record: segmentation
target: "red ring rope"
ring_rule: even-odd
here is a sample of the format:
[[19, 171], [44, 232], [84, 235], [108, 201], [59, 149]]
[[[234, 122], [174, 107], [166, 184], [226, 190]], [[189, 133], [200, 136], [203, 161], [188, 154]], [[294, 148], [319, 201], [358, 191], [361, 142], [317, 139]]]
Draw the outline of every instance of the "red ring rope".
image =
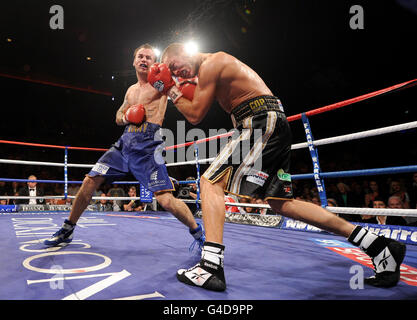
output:
[[[340, 108], [349, 105], [381, 95], [390, 92], [401, 89], [404, 89], [408, 87], [411, 87], [417, 84], [417, 79], [413, 79], [405, 82], [376, 91], [353, 98], [322, 107], [305, 112], [306, 116], [311, 116], [315, 115]], [[16, 141], [0, 140], [0, 143], [21, 145], [43, 147], [63, 149], [67, 148], [75, 150], [102, 151], [106, 151], [109, 149], [99, 148], [75, 147], [43, 144], [35, 143], [20, 142]], [[223, 138], [233, 135], [232, 131], [227, 133], [202, 139], [195, 141], [195, 143], [198, 144], [217, 139]], [[180, 144], [166, 147], [165, 150], [170, 150], [193, 145], [194, 141]], [[287, 117], [287, 119], [289, 122], [301, 119], [301, 113]]]

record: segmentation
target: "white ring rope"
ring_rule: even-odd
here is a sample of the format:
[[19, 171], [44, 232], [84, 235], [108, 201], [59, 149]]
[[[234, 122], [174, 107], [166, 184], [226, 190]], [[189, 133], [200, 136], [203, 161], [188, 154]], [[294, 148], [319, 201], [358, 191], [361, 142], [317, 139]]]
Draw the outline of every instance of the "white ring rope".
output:
[[[327, 206], [326, 209], [331, 212], [336, 213], [358, 214], [369, 215], [382, 215], [403, 216], [417, 216], [417, 209], [402, 209], [380, 208], [365, 208], [343, 207], [331, 207]], [[271, 209], [270, 205], [262, 204], [234, 203], [226, 202], [225, 204], [228, 206], [251, 207], [256, 208]]]
[[[13, 164], [32, 165], [57, 166], [55, 167], [65, 167], [64, 163], [49, 162], [33, 161], [16, 160], [8, 159], [0, 159], [0, 163]], [[68, 167], [88, 168], [92, 168], [95, 164], [72, 164], [68, 163], [67, 166]]]
[[[314, 146], [317, 146], [342, 142], [365, 138], [374, 136], [396, 132], [409, 129], [416, 128], [417, 126], [417, 121], [413, 121], [415, 122], [411, 122], [382, 128], [369, 130], [356, 133], [349, 134], [317, 140], [315, 140], [312, 142]], [[291, 149], [293, 150], [298, 149], [305, 148], [309, 147], [307, 142], [302, 142], [304, 143], [299, 143], [292, 145]]]
[[[413, 217], [417, 217], [417, 209], [403, 209], [381, 208], [366, 208], [344, 207], [328, 207], [324, 208], [333, 213], [338, 214], [349, 214], [372, 215], [403, 216]], [[64, 199], [65, 196], [0, 196], [0, 199]], [[242, 203], [229, 202], [225, 202], [225, 206], [248, 207], [263, 209], [271, 209], [270, 205], [264, 204]], [[93, 196], [91, 200], [140, 200], [140, 197], [105, 197]], [[186, 203], [193, 203], [193, 204], [197, 201], [195, 200], [180, 199]], [[71, 199], [75, 199], [75, 196], [67, 196], [67, 198]], [[157, 200], [154, 197], [153, 200]], [[198, 201], [201, 203], [201, 200]]]
[[[57, 196], [0, 196], [0, 199], [65, 199], [65, 195], [59, 195]], [[108, 196], [104, 197], [98, 196], [94, 196], [93, 195], [92, 200], [139, 200], [142, 198], [138, 197], [112, 197]], [[77, 197], [68, 195], [67, 198], [70, 199], [74, 199]]]
[[[417, 209], [402, 209], [380, 208], [365, 208], [343, 207], [331, 207], [327, 206], [326, 209], [334, 213], [362, 214], [367, 215], [382, 215], [405, 216], [417, 216]], [[241, 203], [229, 202], [225, 202], [225, 206], [250, 207], [254, 208], [267, 209], [271, 209], [270, 205], [264, 204]], [[195, 200], [188, 200], [180, 199], [187, 203], [195, 203]]]
[[181, 162], [167, 163], [166, 166], [168, 167], [184, 165], [192, 165], [197, 163], [209, 163], [215, 160], [215, 157], [211, 158], [203, 159], [201, 159], [197, 161], [193, 160]]
[[[385, 134], [401, 131], [414, 128], [417, 128], [417, 121], [407, 123], [380, 128], [349, 134], [327, 138], [322, 139], [313, 141], [313, 145], [316, 146], [344, 142]], [[0, 163], [17, 164], [35, 165], [54, 166], [64, 167], [66, 165], [62, 163], [51, 162], [29, 161], [5, 159], [0, 159]], [[198, 163], [194, 159], [190, 161], [167, 163], [166, 167], [187, 165], [191, 165]], [[95, 164], [74, 164], [68, 163], [66, 167], [92, 168]], [[292, 150], [304, 148], [309, 147], [307, 142], [300, 143], [294, 144], [291, 147]], [[209, 163], [213, 161], [215, 157], [211, 158], [197, 160], [199, 164], [200, 163]]]
[[417, 217], [417, 209], [403, 209], [381, 208], [365, 208], [343, 207], [326, 207], [327, 210], [338, 214], [342, 213], [351, 214], [372, 215], [376, 215], [399, 216], [410, 216]]

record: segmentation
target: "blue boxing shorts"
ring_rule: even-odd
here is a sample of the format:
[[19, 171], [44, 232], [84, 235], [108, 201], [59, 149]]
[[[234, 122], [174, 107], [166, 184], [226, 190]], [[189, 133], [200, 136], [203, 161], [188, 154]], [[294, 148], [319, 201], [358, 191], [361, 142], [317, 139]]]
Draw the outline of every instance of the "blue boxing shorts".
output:
[[93, 177], [99, 175], [105, 177], [105, 182], [110, 183], [124, 177], [130, 172], [140, 183], [144, 187], [152, 192], [165, 191], [175, 191], [174, 185], [168, 175], [167, 169], [162, 154], [164, 147], [159, 125], [147, 122], [143, 122], [140, 126], [131, 125], [126, 126], [123, 134], [119, 139], [97, 162], [87, 175]]

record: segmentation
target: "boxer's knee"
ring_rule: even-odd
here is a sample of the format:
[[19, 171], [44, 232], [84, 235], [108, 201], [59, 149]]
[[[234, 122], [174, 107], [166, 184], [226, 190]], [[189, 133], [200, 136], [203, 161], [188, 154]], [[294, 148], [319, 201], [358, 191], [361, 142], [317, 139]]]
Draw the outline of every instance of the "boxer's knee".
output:
[[158, 192], [160, 193], [155, 193], [155, 197], [157, 201], [165, 210], [170, 211], [174, 208], [174, 204], [175, 200], [176, 200], [171, 192]]
[[104, 181], [104, 177], [100, 176], [92, 176], [86, 175], [84, 179], [81, 187], [77, 195], [77, 196], [81, 196], [90, 197], [93, 193]]
[[225, 181], [224, 177], [218, 181], [214, 183], [213, 183], [208, 180], [204, 178], [200, 179], [200, 189], [202, 194], [210, 194], [214, 192], [215, 193], [219, 192], [223, 192], [225, 188]]

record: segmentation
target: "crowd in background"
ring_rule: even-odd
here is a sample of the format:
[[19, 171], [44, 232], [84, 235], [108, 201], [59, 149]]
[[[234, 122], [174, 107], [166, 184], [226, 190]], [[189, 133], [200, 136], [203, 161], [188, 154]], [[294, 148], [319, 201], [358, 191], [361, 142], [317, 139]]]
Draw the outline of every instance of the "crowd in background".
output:
[[[0, 196], [16, 196], [25, 197], [32, 196], [37, 198], [27, 199], [1, 199], [0, 204], [5, 205], [34, 204], [71, 205], [80, 187], [80, 184], [69, 184], [67, 192], [68, 198], [63, 200], [64, 190], [64, 185], [60, 183], [39, 183], [35, 182], [38, 178], [34, 175], [29, 175], [27, 183], [13, 182], [7, 183], [0, 180]], [[99, 211], [141, 211], [145, 209], [146, 205], [136, 199], [137, 195], [137, 187], [134, 185], [128, 185], [106, 184], [94, 191], [93, 195], [94, 199], [91, 200], [90, 205], [95, 205]], [[104, 199], [107, 197], [129, 197], [133, 200], [112, 200]], [[53, 196], [62, 196], [56, 198]]]
[[[375, 177], [361, 179], [353, 178], [345, 179], [344, 181], [332, 182], [332, 180], [327, 181], [325, 185], [328, 206], [337, 207], [376, 208], [407, 209], [417, 209], [417, 173], [400, 177], [390, 176], [385, 176], [375, 179]], [[385, 216], [376, 215], [338, 214], [345, 219], [352, 222], [358, 222], [380, 224], [384, 224], [417, 226], [417, 217]], [[295, 181], [293, 183], [295, 198], [321, 205], [320, 197], [316, 187], [312, 185], [315, 182]]]
[[[376, 179], [367, 177], [362, 179], [353, 178], [341, 179], [337, 181], [327, 180], [325, 185], [327, 202], [328, 206], [335, 207], [378, 208], [407, 209], [417, 209], [417, 173], [398, 176], [380, 176]], [[29, 182], [25, 183], [0, 181], [0, 196], [36, 196], [38, 199], [2, 199], [0, 204], [70, 204], [74, 201], [73, 197], [65, 199], [46, 199], [42, 197], [64, 195], [64, 185], [60, 183], [43, 183]], [[417, 217], [385, 216], [376, 215], [338, 214], [348, 221], [369, 223], [417, 226]], [[90, 201], [101, 211], [136, 211], [149, 210], [150, 206], [137, 200], [117, 200], [95, 199]], [[137, 197], [138, 191], [137, 185], [119, 184], [104, 184], [94, 192], [93, 197]], [[314, 182], [310, 180], [295, 180], [293, 183], [294, 199], [310, 202], [321, 205], [320, 197]], [[197, 187], [195, 183], [184, 185], [175, 184], [174, 196], [184, 199], [193, 200], [197, 199]], [[254, 214], [275, 214], [271, 210], [263, 208], [243, 207], [238, 207], [227, 205], [226, 210], [230, 212], [242, 212]], [[262, 204], [267, 204], [266, 200], [259, 198], [249, 198], [226, 195], [225, 202], [232, 202]], [[67, 192], [69, 196], [75, 196], [80, 188], [80, 184], [69, 184]], [[191, 210], [196, 210], [196, 204], [190, 201], [189, 206]], [[30, 175], [27, 179], [32, 180], [39, 179], [34, 175]], [[186, 180], [195, 180], [195, 177], [187, 177]]]

